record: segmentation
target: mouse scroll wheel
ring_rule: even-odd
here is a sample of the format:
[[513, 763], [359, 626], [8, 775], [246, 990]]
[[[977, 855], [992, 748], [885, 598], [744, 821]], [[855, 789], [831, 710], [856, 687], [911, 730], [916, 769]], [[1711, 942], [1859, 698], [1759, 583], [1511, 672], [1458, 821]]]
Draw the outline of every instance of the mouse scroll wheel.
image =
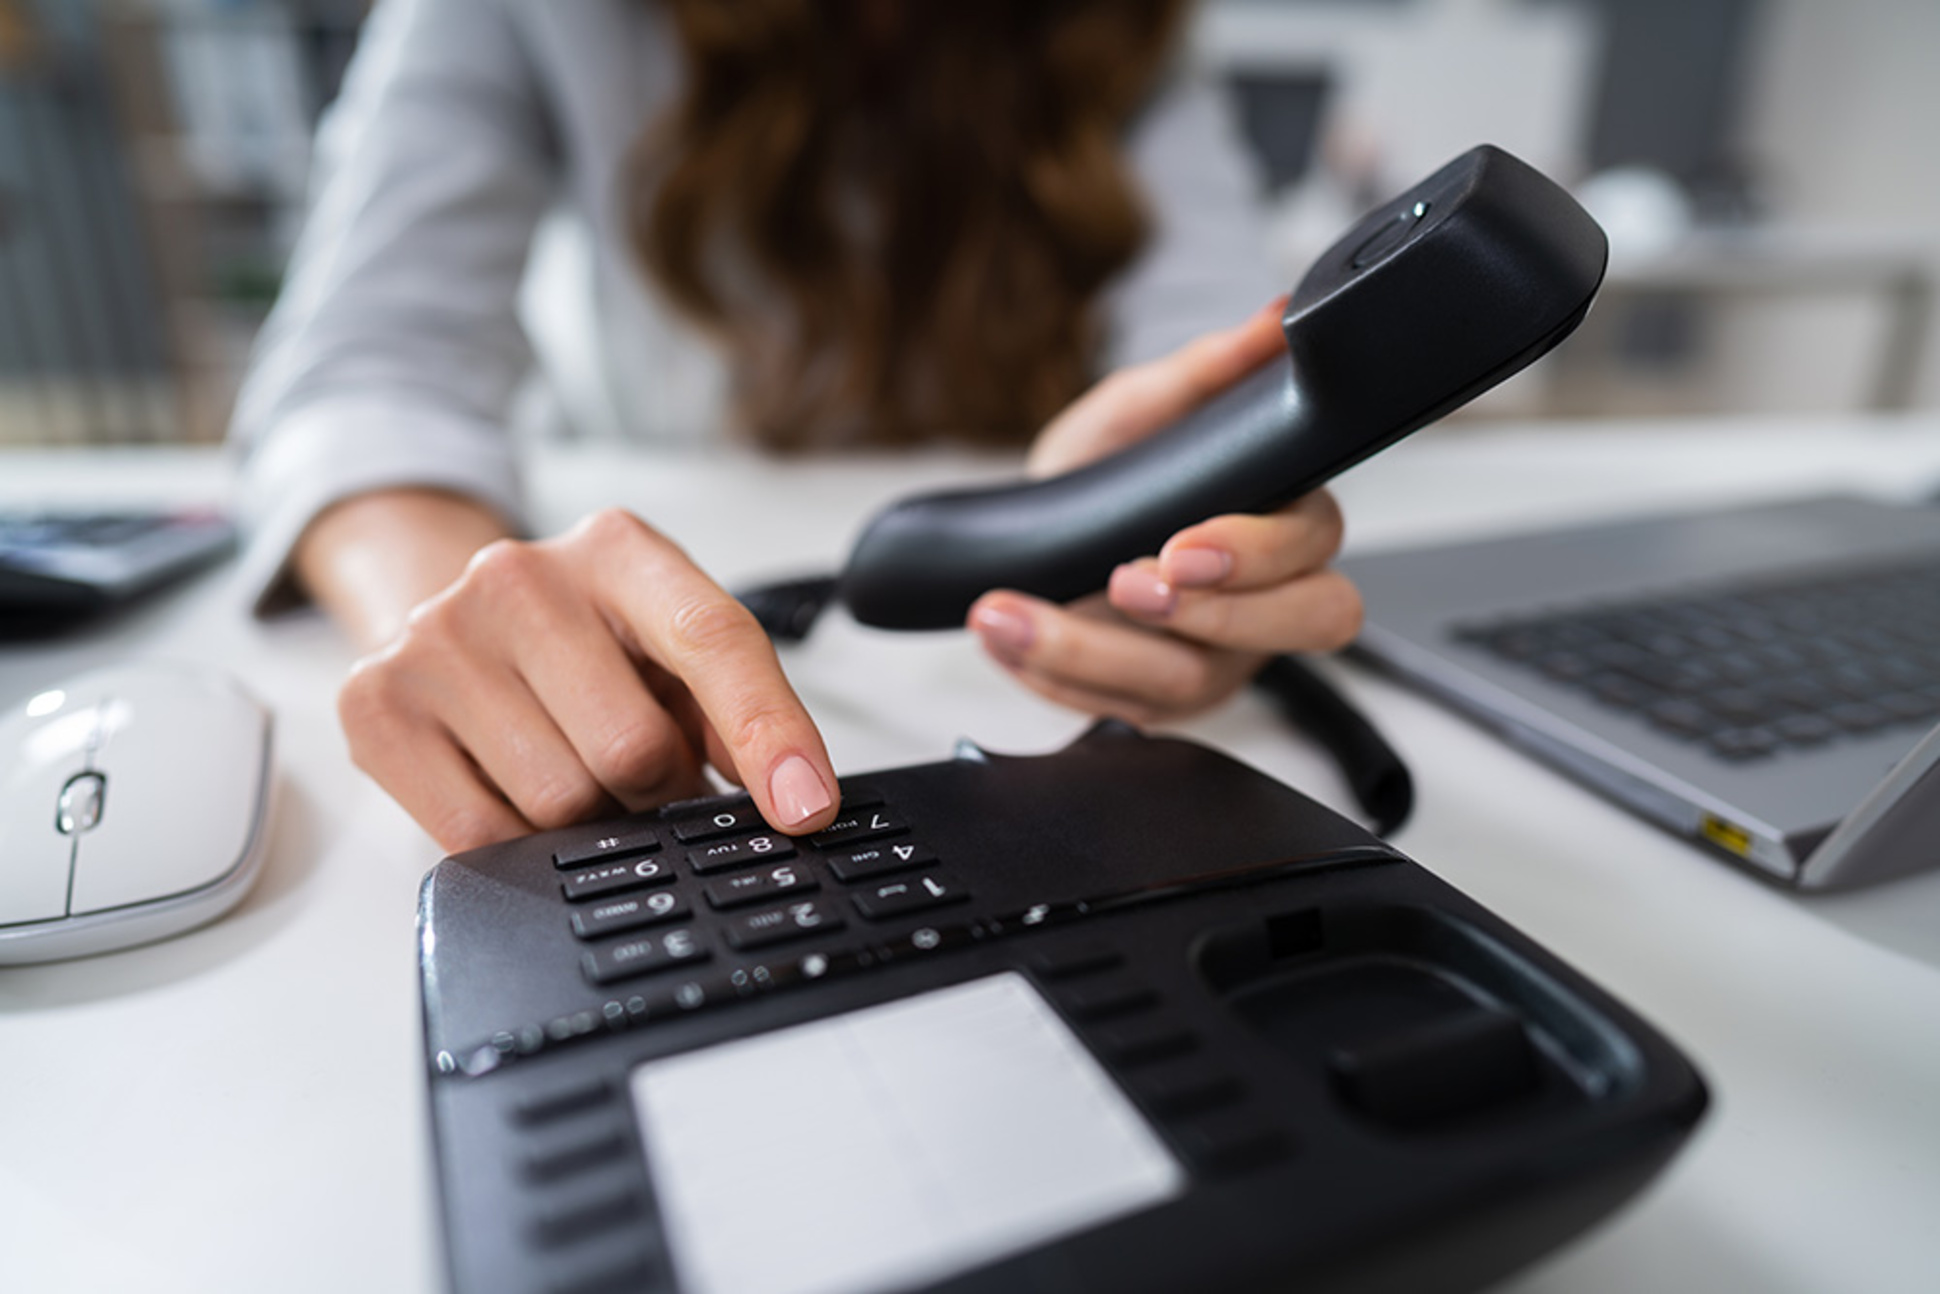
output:
[[84, 772], [75, 775], [64, 784], [58, 799], [56, 819], [56, 827], [63, 835], [76, 835], [91, 830], [99, 823], [105, 799], [106, 779], [100, 772]]

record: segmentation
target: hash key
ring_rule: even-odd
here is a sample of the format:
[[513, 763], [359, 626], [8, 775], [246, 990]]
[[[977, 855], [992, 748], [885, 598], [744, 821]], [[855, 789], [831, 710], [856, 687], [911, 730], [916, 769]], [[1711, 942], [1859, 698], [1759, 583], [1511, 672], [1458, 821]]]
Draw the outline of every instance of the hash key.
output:
[[945, 905], [967, 899], [969, 895], [961, 887], [932, 873], [902, 881], [887, 882], [853, 895], [854, 905], [860, 914], [871, 920], [886, 920], [908, 913]]
[[555, 867], [562, 871], [630, 857], [659, 850], [660, 844], [657, 834], [650, 828], [626, 828], [598, 838], [590, 843], [561, 849], [554, 854]]

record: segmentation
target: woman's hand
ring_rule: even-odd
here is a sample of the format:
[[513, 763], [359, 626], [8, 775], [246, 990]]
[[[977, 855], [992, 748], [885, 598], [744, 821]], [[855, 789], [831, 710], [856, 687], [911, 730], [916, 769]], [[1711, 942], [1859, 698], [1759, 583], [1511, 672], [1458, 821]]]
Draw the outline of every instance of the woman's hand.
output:
[[[1213, 706], [1244, 686], [1268, 656], [1277, 652], [1338, 650], [1352, 640], [1361, 625], [1362, 604], [1351, 582], [1328, 567], [1342, 543], [1342, 516], [1330, 494], [1318, 490], [1267, 516], [1231, 515], [1209, 519], [1172, 535], [1159, 553], [1119, 566], [1104, 593], [1062, 607], [1013, 591], [993, 591], [973, 605], [968, 621], [992, 656], [1021, 681], [1049, 699], [1082, 711], [1147, 723], [1188, 715]], [[1032, 475], [1047, 476], [1072, 469], [1151, 435], [1282, 352], [1278, 301], [1236, 328], [1204, 336], [1164, 358], [1111, 374], [1074, 403], [1042, 432], [1029, 458]]]
[[836, 782], [821, 738], [786, 679], [766, 635], [744, 608], [697, 568], [677, 546], [632, 515], [616, 510], [597, 513], [563, 536], [535, 543], [496, 538], [470, 555], [457, 579], [401, 617], [386, 615], [414, 592], [407, 584], [347, 586], [340, 575], [359, 569], [359, 547], [403, 534], [408, 554], [400, 565], [424, 583], [440, 579], [439, 558], [480, 536], [480, 508], [461, 500], [408, 491], [351, 502], [365, 516], [324, 515], [299, 551], [300, 569], [315, 592], [354, 632], [389, 641], [357, 663], [339, 698], [339, 709], [353, 756], [448, 852], [710, 791], [705, 765], [746, 786], [766, 821], [796, 835], [822, 828], [835, 816]]

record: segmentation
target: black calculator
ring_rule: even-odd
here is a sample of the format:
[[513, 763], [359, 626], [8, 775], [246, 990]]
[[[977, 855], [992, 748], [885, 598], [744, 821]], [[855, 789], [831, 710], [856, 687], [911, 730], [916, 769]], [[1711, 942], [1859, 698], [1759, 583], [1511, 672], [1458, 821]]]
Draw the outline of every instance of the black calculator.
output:
[[1106, 723], [1049, 756], [996, 756], [965, 744], [951, 760], [844, 780], [841, 817], [825, 831], [796, 839], [769, 830], [745, 797], [723, 797], [516, 840], [443, 860], [425, 880], [419, 918], [429, 1087], [450, 1282], [457, 1291], [821, 1294], [879, 1291], [1461, 1290], [1485, 1286], [1550, 1251], [1632, 1198], [1684, 1143], [1708, 1101], [1700, 1076], [1671, 1043], [1556, 958], [1373, 835], [1267, 776], [1202, 746]]

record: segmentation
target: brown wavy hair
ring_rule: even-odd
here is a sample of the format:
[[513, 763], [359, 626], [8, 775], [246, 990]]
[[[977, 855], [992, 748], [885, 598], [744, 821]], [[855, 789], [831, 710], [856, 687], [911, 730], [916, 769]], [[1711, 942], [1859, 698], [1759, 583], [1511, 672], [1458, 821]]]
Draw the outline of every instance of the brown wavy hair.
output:
[[1123, 134], [1165, 67], [1186, 0], [661, 0], [681, 42], [686, 80], [676, 103], [644, 134], [633, 163], [633, 220], [639, 254], [672, 301], [719, 340], [729, 357], [738, 423], [772, 449], [909, 443], [941, 439], [1021, 444], [1094, 377], [1101, 328], [1094, 309], [1098, 290], [1139, 252], [1147, 233], [1146, 208], [1119, 149]]

